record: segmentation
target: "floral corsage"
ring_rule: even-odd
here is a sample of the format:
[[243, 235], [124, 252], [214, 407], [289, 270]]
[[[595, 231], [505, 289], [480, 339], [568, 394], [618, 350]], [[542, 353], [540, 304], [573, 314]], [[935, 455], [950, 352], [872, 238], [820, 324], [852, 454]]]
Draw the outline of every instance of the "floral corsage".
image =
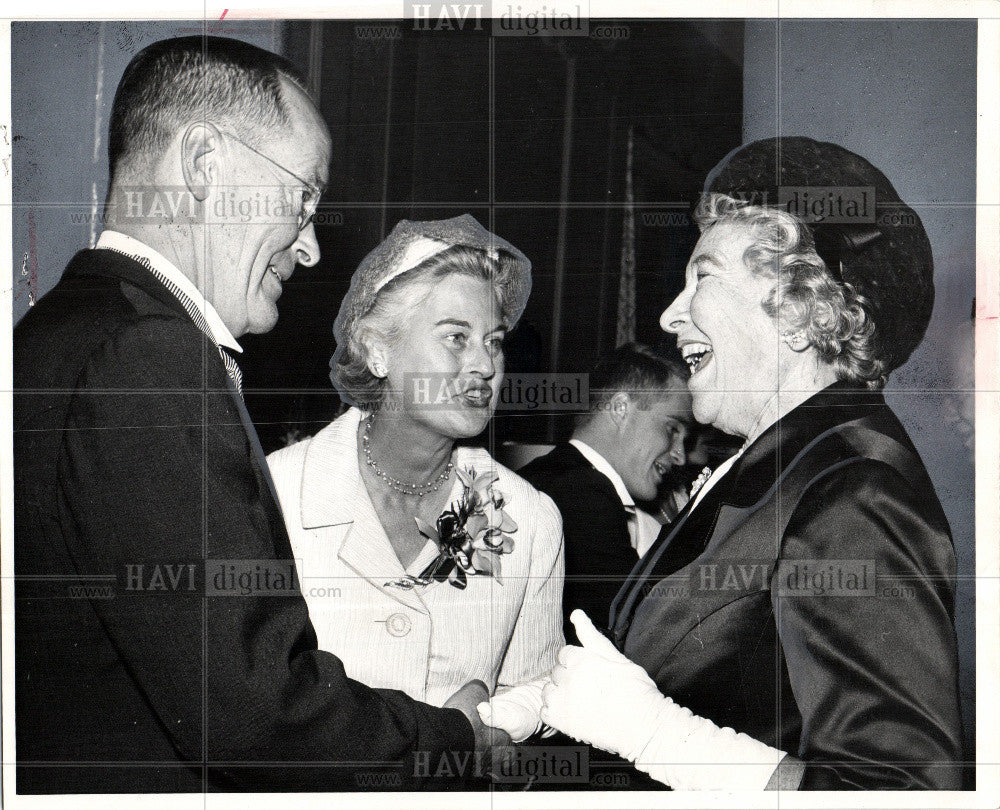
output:
[[511, 553], [515, 542], [509, 535], [517, 530], [517, 525], [503, 509], [505, 503], [503, 494], [492, 486], [499, 478], [494, 472], [476, 473], [474, 468], [465, 469], [455, 468], [463, 488], [461, 497], [439, 516], [434, 527], [417, 517], [415, 520], [420, 533], [436, 542], [440, 550], [438, 556], [417, 576], [412, 575], [386, 584], [407, 589], [447, 580], [454, 587], [462, 589], [466, 588], [468, 575], [484, 574], [492, 576], [502, 584], [500, 555]]

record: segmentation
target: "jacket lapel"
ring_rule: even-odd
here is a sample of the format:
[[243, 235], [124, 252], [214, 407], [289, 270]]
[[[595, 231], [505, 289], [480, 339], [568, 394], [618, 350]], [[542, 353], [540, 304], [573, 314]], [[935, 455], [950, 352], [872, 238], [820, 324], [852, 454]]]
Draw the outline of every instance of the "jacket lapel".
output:
[[647, 595], [653, 584], [682, 566], [702, 552], [710, 539], [720, 511], [724, 502], [724, 492], [733, 478], [735, 466], [706, 493], [696, 508], [692, 509], [693, 498], [678, 515], [673, 522], [662, 529], [657, 539], [633, 570], [614, 601], [611, 609], [610, 626], [619, 647], [623, 642], [637, 604]]
[[391, 546], [371, 503], [358, 467], [357, 454], [357, 431], [361, 416], [360, 410], [352, 409], [314, 437], [307, 451], [303, 467], [300, 517], [303, 528], [332, 543], [339, 543], [338, 558], [375, 587], [398, 602], [424, 613], [428, 611], [417, 590], [387, 585], [404, 577], [406, 572]]
[[190, 317], [178, 299], [146, 268], [138, 262], [116, 251], [105, 249], [89, 249], [77, 253], [67, 267], [65, 277], [80, 276], [95, 276], [120, 279], [138, 288], [161, 304], [190, 321]]
[[612, 481], [603, 473], [595, 467], [591, 463], [576, 447], [568, 443], [562, 446], [564, 450], [560, 459], [564, 467], [579, 474], [588, 476], [589, 480], [600, 493], [606, 501], [613, 505], [612, 508], [618, 509], [624, 516], [624, 507]]
[[623, 643], [637, 605], [657, 582], [689, 564], [704, 551], [716, 531], [720, 514], [724, 506], [746, 509], [760, 501], [798, 454], [817, 436], [840, 423], [865, 417], [885, 405], [879, 392], [859, 391], [848, 383], [837, 383], [819, 392], [767, 429], [734, 464], [727, 474], [710, 489], [695, 509], [689, 504], [663, 532], [636, 568], [616, 598], [612, 611], [612, 628], [619, 647]]
[[744, 508], [759, 502], [803, 449], [826, 431], [848, 422], [863, 419], [885, 409], [884, 397], [880, 392], [860, 390], [845, 382], [838, 382], [817, 393], [768, 428], [749, 448], [734, 466], [731, 484], [726, 494], [726, 504]]
[[[137, 289], [148, 298], [143, 299], [124, 290], [132, 303], [141, 307], [140, 311], [162, 312], [161, 307], [198, 328], [181, 302], [152, 272], [134, 259], [110, 249], [91, 249], [78, 252], [67, 267], [66, 277], [94, 276], [119, 280]], [[202, 333], [207, 346], [212, 348], [203, 355], [208, 363], [216, 363], [220, 378], [225, 380], [228, 393], [239, 415], [251, 452], [251, 462], [274, 538], [278, 557], [291, 559], [291, 548], [287, 536], [279, 502], [259, 438], [242, 396], [236, 389], [219, 355], [219, 351], [209, 336]]]
[[710, 540], [717, 523], [720, 511], [724, 503], [734, 477], [733, 469], [714, 484], [694, 509], [689, 510], [683, 523], [660, 545], [661, 537], [647, 556], [649, 560], [646, 570], [646, 577], [656, 579], [674, 572], [702, 553]]

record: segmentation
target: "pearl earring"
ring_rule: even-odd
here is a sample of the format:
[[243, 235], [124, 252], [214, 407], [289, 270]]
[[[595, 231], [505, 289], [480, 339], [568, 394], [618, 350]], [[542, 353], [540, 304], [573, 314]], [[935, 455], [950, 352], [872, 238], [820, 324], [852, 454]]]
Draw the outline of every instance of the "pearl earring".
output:
[[781, 340], [793, 350], [798, 351], [805, 348], [807, 341], [806, 337], [802, 331], [787, 330], [780, 333]]
[[373, 366], [373, 371], [376, 376], [382, 378], [386, 377], [388, 372], [386, 368], [383, 364], [379, 363], [375, 363]]

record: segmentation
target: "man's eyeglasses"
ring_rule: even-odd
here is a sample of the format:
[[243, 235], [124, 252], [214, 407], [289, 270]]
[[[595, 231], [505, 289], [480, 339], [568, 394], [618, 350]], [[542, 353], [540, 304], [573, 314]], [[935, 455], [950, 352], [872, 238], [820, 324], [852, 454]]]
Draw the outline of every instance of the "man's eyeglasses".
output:
[[297, 219], [297, 226], [299, 231], [303, 230], [312, 220], [315, 215], [322, 193], [322, 189], [300, 177], [295, 173], [232, 133], [226, 132], [224, 134], [236, 141], [252, 152], [263, 158], [296, 180], [303, 187], [301, 207]]

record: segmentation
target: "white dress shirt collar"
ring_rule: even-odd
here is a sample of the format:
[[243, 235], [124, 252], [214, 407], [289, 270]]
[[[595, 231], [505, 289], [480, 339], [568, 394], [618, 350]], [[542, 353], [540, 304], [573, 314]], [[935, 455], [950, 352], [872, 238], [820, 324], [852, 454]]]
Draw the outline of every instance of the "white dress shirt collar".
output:
[[624, 507], [635, 509], [635, 501], [628, 491], [622, 478], [609, 462], [598, 452], [581, 440], [575, 439], [570, 439], [569, 443], [579, 451], [595, 469], [607, 477], [611, 482]]
[[577, 449], [597, 471], [606, 476], [611, 482], [625, 510], [629, 514], [628, 525], [631, 544], [641, 558], [655, 540], [661, 527], [656, 519], [636, 505], [621, 476], [603, 456], [584, 442], [577, 439], [571, 439], [569, 443]]
[[219, 345], [237, 352], [242, 352], [242, 348], [225, 325], [213, 306], [198, 289], [194, 283], [169, 260], [157, 251], [134, 237], [112, 230], [104, 230], [96, 244], [96, 249], [108, 249], [121, 253], [146, 259], [154, 269], [181, 290], [202, 314], [211, 333], [210, 337]]

